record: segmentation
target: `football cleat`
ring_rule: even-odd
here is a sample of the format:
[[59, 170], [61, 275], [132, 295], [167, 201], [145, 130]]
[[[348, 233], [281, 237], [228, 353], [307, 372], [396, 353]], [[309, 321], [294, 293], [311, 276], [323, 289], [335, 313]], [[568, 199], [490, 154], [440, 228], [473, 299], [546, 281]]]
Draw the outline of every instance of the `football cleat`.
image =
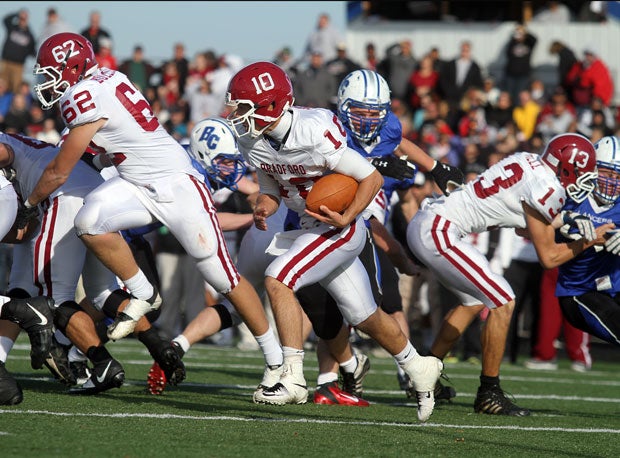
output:
[[456, 397], [456, 393], [455, 389], [451, 386], [445, 386], [438, 380], [435, 387], [434, 393], [435, 401], [442, 400], [447, 401], [451, 401], [452, 398]]
[[258, 402], [255, 397], [264, 390], [273, 386], [278, 383], [283, 373], [284, 369], [284, 364], [277, 366], [272, 366], [266, 365], [265, 368], [263, 378], [261, 382], [255, 391], [253, 396], [254, 402]]
[[121, 339], [132, 333], [137, 325], [138, 320], [148, 312], [155, 311], [160, 308], [162, 301], [161, 297], [156, 289], [152, 299], [147, 300], [142, 300], [133, 297], [123, 311], [118, 314], [112, 323], [108, 326], [107, 333], [108, 338], [114, 341]]
[[147, 378], [147, 388], [150, 394], [155, 395], [161, 395], [165, 388], [167, 381], [166, 375], [157, 362], [154, 362], [149, 371]]
[[76, 378], [71, 369], [68, 357], [68, 348], [62, 345], [53, 336], [52, 341], [52, 345], [44, 360], [45, 365], [50, 371], [54, 377], [62, 383], [69, 386], [76, 384]]
[[340, 405], [364, 407], [369, 406], [369, 402], [361, 398], [340, 389], [337, 380], [329, 383], [318, 386], [314, 393], [313, 401], [315, 404], [328, 405]]
[[357, 361], [357, 367], [353, 373], [346, 373], [341, 367], [339, 370], [341, 378], [341, 382], [342, 390], [357, 397], [361, 397], [363, 393], [363, 381], [370, 369], [370, 361], [367, 356], [361, 353], [355, 354]]
[[179, 352], [180, 348], [178, 344], [170, 342], [166, 344], [157, 355], [156, 361], [163, 372], [164, 372], [167, 383], [171, 385], [176, 385], [184, 380], [186, 376], [186, 371]]
[[118, 388], [122, 386], [125, 376], [124, 370], [120, 363], [111, 358], [103, 362], [95, 365], [92, 370], [89, 379], [80, 387], [76, 387], [69, 390], [69, 394], [82, 395], [93, 395], [114, 388]]
[[268, 388], [255, 392], [253, 398], [255, 403], [279, 405], [294, 404], [306, 404], [308, 393], [306, 382], [303, 373], [303, 363], [297, 363], [295, 364], [284, 364], [283, 372], [278, 382], [274, 385]]
[[53, 299], [43, 296], [21, 299], [12, 299], [3, 306], [3, 310], [4, 314], [3, 319], [7, 319], [16, 323], [28, 333], [31, 345], [31, 365], [33, 369], [38, 369], [42, 368], [46, 357], [52, 346], [52, 339], [54, 331], [53, 318], [53, 310], [55, 303]]
[[417, 416], [420, 421], [427, 421], [430, 417], [434, 409], [435, 401], [434, 397], [435, 387], [443, 369], [443, 363], [437, 358], [433, 356], [424, 356], [417, 355], [407, 362], [403, 368], [409, 377], [415, 390], [417, 405]]
[[85, 384], [91, 376], [91, 371], [86, 361], [75, 361], [69, 363], [70, 368], [76, 381], [75, 384], [80, 386]]
[[0, 362], [0, 405], [15, 405], [20, 404], [23, 400], [23, 393], [21, 388], [16, 381], [6, 369], [4, 362]]
[[499, 385], [495, 385], [490, 388], [484, 389], [481, 387], [478, 388], [477, 395], [474, 404], [474, 411], [477, 413], [484, 413], [494, 415], [503, 415], [523, 417], [530, 415], [530, 411], [527, 409], [519, 407], [508, 399]]

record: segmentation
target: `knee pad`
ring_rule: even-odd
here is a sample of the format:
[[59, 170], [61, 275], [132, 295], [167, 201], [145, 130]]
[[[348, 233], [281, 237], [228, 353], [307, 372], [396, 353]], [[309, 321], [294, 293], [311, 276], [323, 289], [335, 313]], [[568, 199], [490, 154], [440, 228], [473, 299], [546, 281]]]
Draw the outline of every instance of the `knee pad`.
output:
[[101, 310], [106, 316], [114, 319], [116, 316], [119, 308], [123, 301], [131, 299], [131, 295], [127, 292], [121, 289], [116, 289], [111, 293], [105, 301], [103, 306]]
[[82, 310], [80, 306], [74, 301], [65, 301], [56, 308], [54, 316], [54, 323], [57, 329], [66, 335], [66, 328], [72, 316], [76, 313]]
[[217, 313], [221, 321], [221, 325], [219, 331], [229, 328], [233, 326], [233, 318], [231, 314], [227, 308], [222, 304], [217, 304], [211, 306]]
[[92, 206], [84, 205], [78, 212], [74, 219], [75, 230], [78, 237], [85, 235], [97, 235], [101, 233], [95, 229], [100, 226], [99, 217], [99, 212], [96, 206]]

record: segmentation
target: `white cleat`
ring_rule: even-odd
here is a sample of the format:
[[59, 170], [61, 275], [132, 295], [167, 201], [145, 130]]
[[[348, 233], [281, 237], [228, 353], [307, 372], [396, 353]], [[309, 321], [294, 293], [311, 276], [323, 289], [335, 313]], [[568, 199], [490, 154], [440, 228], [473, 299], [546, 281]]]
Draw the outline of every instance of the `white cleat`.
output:
[[153, 311], [158, 310], [162, 302], [161, 296], [157, 294], [152, 304], [150, 301], [132, 298], [124, 310], [117, 315], [113, 323], [108, 326], [107, 331], [107, 336], [114, 341], [121, 339], [132, 333], [136, 326], [139, 319], [147, 313]]
[[429, 356], [423, 357], [418, 355], [408, 362], [403, 368], [409, 377], [415, 389], [418, 406], [417, 416], [420, 421], [427, 421], [433, 413], [435, 403], [434, 394], [434, 389], [443, 369], [443, 363], [437, 357]]
[[308, 392], [307, 385], [303, 373], [303, 364], [288, 364], [280, 367], [284, 367], [281, 377], [274, 385], [268, 388], [258, 389], [254, 394], [253, 398], [255, 403], [264, 404], [280, 405], [293, 404], [304, 404], [307, 402]]
[[272, 368], [266, 364], [263, 378], [261, 382], [258, 386], [254, 393], [253, 397], [254, 403], [259, 403], [256, 398], [262, 392], [278, 383], [283, 373], [284, 369], [284, 364]]

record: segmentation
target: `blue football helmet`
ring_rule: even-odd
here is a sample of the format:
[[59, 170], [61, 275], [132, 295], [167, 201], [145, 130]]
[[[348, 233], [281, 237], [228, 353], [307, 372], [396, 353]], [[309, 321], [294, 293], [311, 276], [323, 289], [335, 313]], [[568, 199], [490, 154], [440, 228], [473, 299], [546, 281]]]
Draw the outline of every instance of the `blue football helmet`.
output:
[[338, 105], [337, 109], [340, 120], [349, 128], [356, 139], [367, 143], [374, 140], [387, 120], [387, 115], [390, 109], [390, 89], [384, 78], [376, 72], [364, 69], [351, 72], [342, 81], [338, 90]]
[[210, 179], [215, 183], [236, 191], [238, 181], [245, 175], [247, 168], [242, 155], [239, 151], [236, 139], [228, 123], [223, 119], [215, 117], [202, 120], [195, 125], [190, 135], [190, 141], [189, 152], [205, 169]]

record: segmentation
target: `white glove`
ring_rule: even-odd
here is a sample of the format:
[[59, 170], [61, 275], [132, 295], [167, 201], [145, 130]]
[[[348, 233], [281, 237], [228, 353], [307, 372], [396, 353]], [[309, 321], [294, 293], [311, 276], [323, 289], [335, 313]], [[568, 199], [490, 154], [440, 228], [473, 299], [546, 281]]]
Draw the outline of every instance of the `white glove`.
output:
[[588, 241], [594, 241], [597, 237], [595, 228], [589, 217], [580, 214], [576, 212], [568, 211], [562, 211], [561, 214], [563, 222], [571, 227], [576, 228], [581, 236], [583, 237]]
[[605, 246], [604, 244], [606, 251], [607, 251], [615, 255], [619, 255], [620, 253], [620, 231], [614, 231], [610, 238], [605, 241]]

